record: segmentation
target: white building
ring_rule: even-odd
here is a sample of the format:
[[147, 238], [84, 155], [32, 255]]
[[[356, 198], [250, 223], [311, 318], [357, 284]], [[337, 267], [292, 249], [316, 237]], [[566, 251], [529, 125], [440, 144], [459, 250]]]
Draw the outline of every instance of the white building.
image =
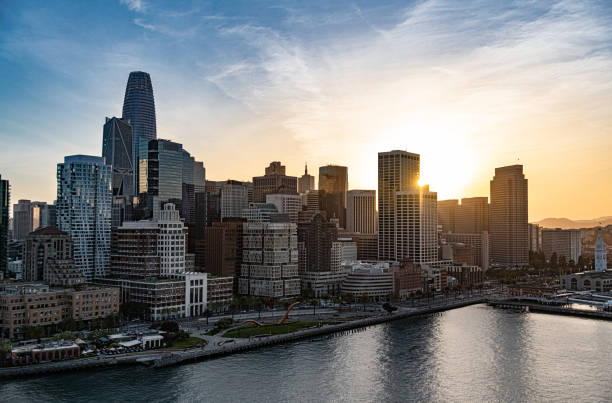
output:
[[185, 284], [185, 317], [201, 316], [206, 309], [207, 303], [207, 279], [208, 273], [196, 272], [185, 272], [180, 276], [184, 278]]
[[300, 195], [282, 194], [267, 194], [266, 197], [266, 203], [269, 203], [275, 205], [279, 213], [288, 215], [290, 222], [294, 223], [298, 223], [298, 214], [302, 209], [302, 199]]
[[220, 211], [221, 215], [221, 219], [231, 217], [242, 217], [242, 210], [248, 207], [248, 189], [243, 183], [238, 181], [229, 180], [222, 185], [220, 190], [221, 204]]
[[595, 259], [595, 271], [600, 272], [607, 270], [607, 248], [603, 236], [601, 227], [598, 232], [598, 236], [595, 245], [594, 255]]
[[370, 299], [379, 300], [388, 300], [393, 294], [393, 273], [388, 262], [355, 262], [343, 265], [343, 270], [347, 273], [341, 285], [341, 294], [351, 294], [357, 299], [367, 296]]
[[186, 234], [186, 230], [184, 224], [180, 218], [179, 212], [172, 203], [166, 203], [159, 214], [159, 219], [157, 223], [160, 230], [158, 237], [158, 253], [160, 257], [160, 270], [162, 276], [170, 276], [185, 272]]
[[346, 227], [347, 232], [367, 234], [376, 234], [377, 232], [376, 194], [376, 190], [348, 190], [347, 195]]
[[105, 164], [104, 158], [100, 157], [81, 155], [66, 156], [64, 162], [57, 165], [57, 200], [56, 204], [57, 224], [59, 229], [69, 234], [74, 243], [74, 259], [77, 266], [88, 280], [107, 275], [109, 266], [111, 226], [112, 194], [112, 175], [111, 166]]
[[239, 294], [270, 297], [288, 297], [300, 294], [300, 279], [298, 273], [297, 227], [295, 223], [284, 222], [262, 223], [248, 222], [244, 224], [243, 237], [243, 258], [239, 281]]
[[279, 214], [277, 207], [273, 204], [269, 203], [249, 203], [248, 207], [242, 210], [242, 218], [244, 218], [249, 222], [270, 222], [272, 216]]

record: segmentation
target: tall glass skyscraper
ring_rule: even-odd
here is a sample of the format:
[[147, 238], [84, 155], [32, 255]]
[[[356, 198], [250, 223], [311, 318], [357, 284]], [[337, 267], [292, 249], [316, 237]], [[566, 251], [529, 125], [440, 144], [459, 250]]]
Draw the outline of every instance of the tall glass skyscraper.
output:
[[7, 269], [8, 253], [8, 232], [9, 210], [10, 194], [9, 181], [2, 179], [0, 174], [0, 272], [6, 273]]
[[[156, 131], [156, 122], [155, 105], [152, 85], [150, 75], [145, 72], [136, 71], [130, 73], [127, 84], [125, 93], [122, 116], [122, 120], [128, 120], [132, 128], [132, 149], [133, 161], [138, 161], [139, 149], [142, 140], [147, 141], [157, 138]], [[135, 164], [136, 171], [140, 165]], [[135, 179], [139, 178], [137, 171]]]
[[106, 159], [106, 163], [112, 166], [113, 175], [112, 180], [113, 196], [136, 196], [135, 176], [136, 168], [132, 130], [131, 125], [126, 121], [114, 117], [106, 119], [103, 131], [103, 143], [102, 156]]
[[57, 165], [57, 199], [56, 204], [57, 224], [59, 229], [68, 233], [74, 242], [74, 259], [77, 266], [88, 280], [107, 275], [109, 267], [110, 250], [112, 196], [112, 175], [111, 166], [106, 164], [103, 157], [80, 155], [66, 156], [64, 162]]

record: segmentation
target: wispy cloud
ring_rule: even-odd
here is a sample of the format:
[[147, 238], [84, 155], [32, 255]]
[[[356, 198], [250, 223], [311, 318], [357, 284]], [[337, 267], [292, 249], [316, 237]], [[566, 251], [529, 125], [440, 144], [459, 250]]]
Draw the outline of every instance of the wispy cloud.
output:
[[141, 0], [120, 0], [120, 3], [125, 5], [129, 8], [127, 9], [138, 12], [141, 12], [145, 10], [146, 6], [145, 2]]

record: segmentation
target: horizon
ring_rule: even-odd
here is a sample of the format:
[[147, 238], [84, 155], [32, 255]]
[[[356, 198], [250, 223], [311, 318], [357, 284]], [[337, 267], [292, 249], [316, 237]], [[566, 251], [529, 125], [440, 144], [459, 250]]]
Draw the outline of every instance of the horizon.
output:
[[530, 185], [529, 222], [553, 218], [589, 220], [610, 216], [612, 163], [607, 155], [612, 148], [612, 44], [612, 16], [610, 6], [595, 2], [575, 4], [559, 0], [527, 5], [518, 1], [506, 4], [456, 3], [446, 1], [326, 3], [277, 5], [263, 1], [256, 8], [249, 2], [214, 4], [183, 3], [179, 9], [170, 2], [124, 1], [77, 4], [66, 2], [34, 7], [30, 1], [19, 2], [0, 10], [0, 78], [4, 90], [0, 96], [0, 133], [6, 146], [0, 152], [2, 178], [11, 181], [11, 205], [22, 199], [52, 202], [56, 196], [56, 166], [67, 154], [101, 155], [104, 117], [119, 116], [129, 72], [138, 70], [150, 72], [154, 90], [159, 138], [179, 142], [206, 167], [207, 180], [249, 180], [262, 174], [269, 161], [281, 161], [290, 175], [300, 177], [307, 160], [310, 174], [318, 178], [318, 168], [329, 163], [348, 167], [349, 189], [377, 189], [376, 153], [397, 149], [421, 154], [421, 179], [443, 200], [489, 195], [489, 183], [496, 167], [521, 164]]

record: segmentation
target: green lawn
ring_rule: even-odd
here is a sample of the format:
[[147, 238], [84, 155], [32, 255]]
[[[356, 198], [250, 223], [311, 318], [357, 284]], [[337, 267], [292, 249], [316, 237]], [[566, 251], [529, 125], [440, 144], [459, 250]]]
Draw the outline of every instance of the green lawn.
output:
[[295, 322], [291, 323], [286, 323], [282, 325], [274, 324], [262, 326], [251, 326], [244, 328], [231, 330], [224, 334], [223, 337], [232, 338], [247, 338], [251, 336], [264, 335], [270, 334], [274, 335], [292, 333], [302, 329], [319, 325], [320, 322]]
[[190, 348], [201, 347], [206, 344], [205, 340], [204, 340], [200, 338], [193, 337], [189, 337], [189, 338], [182, 340], [176, 340], [167, 348], [176, 350], [181, 349], [185, 349]]

